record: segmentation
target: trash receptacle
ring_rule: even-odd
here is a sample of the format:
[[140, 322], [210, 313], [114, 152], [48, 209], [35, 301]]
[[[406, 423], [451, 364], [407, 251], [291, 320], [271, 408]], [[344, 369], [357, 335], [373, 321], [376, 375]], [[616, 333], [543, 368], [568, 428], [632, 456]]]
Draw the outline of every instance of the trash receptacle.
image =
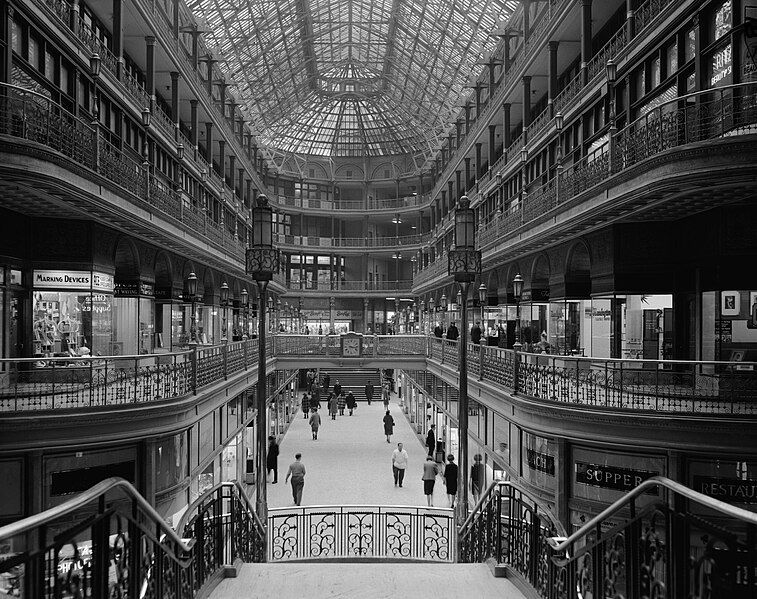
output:
[[446, 452], [445, 441], [442, 439], [438, 439], [436, 443], [435, 458], [436, 463], [445, 463]]

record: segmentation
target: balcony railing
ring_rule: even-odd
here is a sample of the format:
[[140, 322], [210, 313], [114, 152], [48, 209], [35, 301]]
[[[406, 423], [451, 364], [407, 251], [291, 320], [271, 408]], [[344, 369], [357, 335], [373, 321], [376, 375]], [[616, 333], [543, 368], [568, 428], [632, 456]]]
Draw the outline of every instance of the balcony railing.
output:
[[454, 515], [451, 509], [396, 506], [355, 505], [351, 506], [314, 506], [270, 509], [269, 514], [268, 560], [274, 562], [309, 559], [385, 559], [442, 562], [452, 563], [455, 557], [454, 536]]
[[532, 590], [531, 596], [547, 599], [579, 599], [589, 597], [723, 597], [744, 598], [757, 596], [757, 579], [753, 568], [757, 558], [757, 514], [699, 493], [664, 477], [656, 476], [642, 482], [568, 537], [549, 511], [516, 484], [509, 482], [494, 482], [460, 529], [460, 562], [479, 563], [491, 558]]
[[[650, 413], [757, 415], [757, 363], [741, 363], [718, 361], [688, 361], [596, 358], [523, 353], [500, 348], [469, 344], [467, 356], [468, 371], [471, 377], [503, 387], [506, 391], [556, 403], [638, 411]], [[443, 365], [448, 364], [456, 370], [459, 359], [458, 342], [429, 337], [429, 358]]]
[[372, 199], [367, 201], [357, 200], [339, 200], [312, 198], [299, 198], [280, 195], [278, 201], [279, 206], [293, 207], [307, 209], [349, 211], [372, 210], [398, 210], [414, 208], [425, 204], [428, 200], [428, 196], [411, 196], [398, 198]]
[[[637, 119], [615, 134], [611, 140], [591, 154], [564, 169], [561, 173], [544, 184], [530, 190], [512, 208], [494, 218], [481, 233], [479, 240], [480, 247], [484, 249], [493, 244], [505, 241], [516, 230], [542, 218], [570, 200], [646, 159], [671, 149], [693, 143], [743, 134], [754, 133], [757, 128], [757, 83], [746, 83], [698, 92], [677, 98], [659, 106]], [[422, 271], [414, 278], [414, 285], [420, 284]]]
[[397, 248], [421, 245], [430, 239], [430, 234], [419, 235], [376, 237], [340, 238], [276, 234], [276, 241], [279, 245], [286, 246], [303, 247], [301, 246], [318, 247], [363, 248]]
[[[70, 166], [74, 163], [104, 177], [127, 193], [134, 196], [151, 211], [163, 217], [180, 222], [189, 232], [214, 241], [227, 250], [238, 261], [243, 262], [245, 249], [243, 242], [227, 231], [218, 228], [218, 235], [211, 235], [208, 230], [216, 223], [206, 214], [204, 231], [196, 229], [196, 216], [185, 217], [181, 192], [168, 185], [161, 175], [151, 173], [138, 162], [106, 140], [99, 130], [83, 120], [73, 115], [46, 97], [33, 91], [6, 84], [0, 84], [0, 136], [22, 139], [42, 145], [68, 159]], [[37, 152], [31, 145], [28, 151]]]
[[388, 281], [367, 281], [363, 280], [359, 281], [338, 281], [334, 280], [332, 284], [326, 283], [320, 285], [318, 281], [314, 281], [304, 286], [305, 281], [287, 283], [287, 289], [294, 291], [311, 291], [315, 292], [320, 291], [350, 292], [357, 291], [409, 291], [412, 286], [412, 280]]

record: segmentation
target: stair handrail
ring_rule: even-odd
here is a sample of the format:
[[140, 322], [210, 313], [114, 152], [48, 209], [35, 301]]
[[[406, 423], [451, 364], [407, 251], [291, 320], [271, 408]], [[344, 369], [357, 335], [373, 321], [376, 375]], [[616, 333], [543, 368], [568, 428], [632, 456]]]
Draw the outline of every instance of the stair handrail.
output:
[[37, 514], [32, 515], [7, 525], [0, 527], [0, 540], [21, 534], [50, 523], [70, 512], [77, 510], [98, 499], [106, 493], [118, 488], [139, 505], [152, 520], [161, 528], [163, 533], [184, 552], [190, 553], [194, 544], [194, 539], [186, 539], [181, 537], [167, 524], [162, 516], [144, 498], [131, 483], [121, 477], [110, 477], [58, 505]]
[[592, 518], [574, 533], [567, 537], [554, 537], [550, 538], [550, 544], [555, 554], [562, 554], [577, 540], [596, 530], [598, 525], [615, 515], [631, 501], [653, 487], [661, 487], [731, 518], [737, 519], [753, 525], [757, 525], [757, 513], [740, 508], [703, 494], [675, 481], [663, 476], [655, 476], [643, 481], [637, 486], [614, 502], [597, 515]]
[[253, 516], [258, 526], [265, 530], [266, 528], [257, 514], [253, 505], [239, 481], [226, 481], [218, 483], [211, 488], [205, 491], [192, 502], [188, 506], [175, 528], [177, 532], [183, 531], [191, 518], [195, 515], [195, 511], [199, 505], [220, 488], [227, 487], [236, 491], [242, 502]]

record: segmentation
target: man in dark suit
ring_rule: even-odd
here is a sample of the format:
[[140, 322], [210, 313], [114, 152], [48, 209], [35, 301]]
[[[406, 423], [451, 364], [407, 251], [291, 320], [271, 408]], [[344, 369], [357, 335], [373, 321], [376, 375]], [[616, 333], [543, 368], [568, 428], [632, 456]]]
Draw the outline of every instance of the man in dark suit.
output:
[[459, 332], [454, 322], [451, 322], [447, 330], [447, 333], [446, 338], [449, 340], [457, 340], [459, 337]]
[[434, 452], [436, 443], [435, 430], [435, 425], [431, 423], [429, 430], [427, 434], [426, 442], [426, 446], [428, 450], [428, 456], [433, 457]]

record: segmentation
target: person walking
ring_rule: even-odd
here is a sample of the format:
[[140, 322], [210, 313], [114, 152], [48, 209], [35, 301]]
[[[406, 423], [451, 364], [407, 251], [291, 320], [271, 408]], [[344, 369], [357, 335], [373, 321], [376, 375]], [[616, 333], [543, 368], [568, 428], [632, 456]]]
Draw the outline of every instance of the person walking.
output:
[[318, 390], [317, 387], [310, 399], [310, 408], [313, 413], [321, 407]]
[[392, 462], [394, 481], [394, 485], [397, 486], [402, 487], [405, 473], [408, 463], [408, 454], [403, 448], [403, 444], [398, 442], [397, 449], [393, 450], [392, 458]]
[[442, 338], [444, 333], [441, 323], [437, 323], [437, 324], [434, 329], [434, 336], [437, 338]]
[[448, 462], [444, 470], [444, 479], [450, 508], [454, 507], [457, 489], [458, 475], [458, 466], [454, 462], [454, 456], [448, 453], [447, 458]]
[[367, 401], [367, 404], [370, 405], [372, 400], [374, 391], [374, 387], [372, 383], [368, 382], [365, 386], [365, 393]]
[[278, 470], [277, 466], [279, 453], [279, 447], [274, 436], [269, 436], [268, 438], [269, 444], [266, 459], [267, 476], [273, 470], [273, 479], [272, 484], [277, 484], [278, 480]]
[[439, 473], [439, 467], [431, 456], [427, 456], [426, 460], [423, 465], [423, 473], [422, 478], [424, 485], [424, 493], [427, 498], [427, 503], [429, 507], [433, 507], [433, 493], [436, 477]]
[[321, 424], [321, 419], [320, 415], [316, 409], [314, 409], [309, 420], [309, 423], [311, 427], [312, 435], [313, 440], [317, 440], [318, 431]]
[[482, 458], [481, 454], [476, 454], [474, 457], [474, 463], [471, 467], [470, 476], [471, 488], [474, 504], [479, 503], [484, 482], [484, 475], [485, 471], [482, 462]]
[[291, 476], [292, 493], [294, 502], [297, 506], [301, 505], [302, 495], [304, 484], [304, 479], [306, 472], [305, 466], [301, 462], [302, 453], [297, 453], [295, 456], [295, 461], [289, 467], [285, 480], [285, 484], [288, 482]]
[[456, 326], [454, 321], [450, 323], [450, 324], [447, 330], [446, 338], [449, 340], [457, 340], [459, 337], [459, 332]]
[[340, 416], [344, 416], [344, 412], [346, 405], [346, 397], [344, 391], [341, 391], [337, 399], [339, 414]]
[[310, 403], [310, 398], [307, 393], [304, 393], [301, 402], [301, 408], [304, 415], [304, 419], [307, 419], [311, 404]]
[[384, 432], [386, 436], [387, 443], [391, 443], [391, 435], [393, 434], [393, 430], [395, 423], [393, 418], [388, 409], [383, 419], [384, 427]]
[[480, 344], [482, 335], [482, 330], [480, 325], [480, 321], [476, 321], [474, 325], [471, 330], [471, 342], [474, 344]]
[[324, 392], [328, 392], [328, 391], [330, 384], [330, 376], [328, 373], [324, 373], [323, 380], [323, 386]]
[[338, 379], [337, 379], [334, 385], [333, 390], [334, 394], [338, 397], [341, 393], [342, 387]]
[[435, 424], [431, 424], [426, 438], [426, 446], [428, 450], [428, 456], [434, 458], [434, 452], [436, 444]]
[[308, 394], [312, 392], [313, 383], [314, 379], [314, 372], [311, 368], [307, 372], [306, 376], [307, 382], [307, 388]]
[[389, 409], [390, 398], [389, 383], [385, 382], [382, 388], [382, 394], [384, 409], [387, 410]]
[[328, 402], [328, 409], [331, 416], [332, 420], [336, 420], [337, 410], [337, 400], [336, 396], [330, 392]]
[[346, 398], [346, 406], [349, 411], [349, 415], [352, 416], [354, 411], [356, 407], [356, 400], [352, 391], [349, 391]]

